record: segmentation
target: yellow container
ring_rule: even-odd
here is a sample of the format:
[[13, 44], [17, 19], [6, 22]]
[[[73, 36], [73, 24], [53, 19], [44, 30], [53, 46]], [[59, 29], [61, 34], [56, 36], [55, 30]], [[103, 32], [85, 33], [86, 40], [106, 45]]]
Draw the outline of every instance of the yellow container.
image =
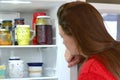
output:
[[[33, 38], [34, 36], [34, 31], [30, 29], [30, 25], [17, 25], [16, 28], [16, 33], [18, 45], [29, 45], [29, 43]], [[31, 35], [31, 31], [33, 34], [33, 35]]]

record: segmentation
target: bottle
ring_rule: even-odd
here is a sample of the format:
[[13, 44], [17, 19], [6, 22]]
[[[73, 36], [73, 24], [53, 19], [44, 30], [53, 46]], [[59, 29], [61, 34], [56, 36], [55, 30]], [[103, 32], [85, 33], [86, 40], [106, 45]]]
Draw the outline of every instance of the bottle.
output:
[[22, 61], [19, 57], [15, 57], [13, 56], [9, 58], [8, 63], [8, 67], [9, 77], [12, 78], [23, 78], [24, 76], [24, 66], [23, 59]]
[[23, 60], [19, 60], [21, 59], [18, 57], [11, 57], [12, 58], [9, 58], [8, 64], [9, 68], [8, 71], [9, 69], [9, 77], [12, 78], [20, 78], [24, 77], [24, 67]]
[[50, 16], [37, 16], [36, 29], [36, 36], [37, 44], [40, 45], [48, 44], [48, 45], [53, 43], [53, 42], [52, 38], [53, 40], [52, 32], [52, 26]]

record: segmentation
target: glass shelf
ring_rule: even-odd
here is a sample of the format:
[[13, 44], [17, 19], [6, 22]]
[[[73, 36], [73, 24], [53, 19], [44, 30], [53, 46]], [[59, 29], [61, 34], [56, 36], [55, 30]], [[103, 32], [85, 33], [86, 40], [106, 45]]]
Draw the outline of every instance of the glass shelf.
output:
[[4, 79], [0, 79], [1, 80], [44, 80], [51, 79], [55, 80], [59, 78], [55, 76], [52, 77], [37, 77], [33, 78], [35, 77], [31, 78], [14, 78]]
[[17, 45], [12, 45], [2, 46], [1, 44], [0, 48], [44, 48], [57, 47], [57, 45], [19, 45], [21, 46]]

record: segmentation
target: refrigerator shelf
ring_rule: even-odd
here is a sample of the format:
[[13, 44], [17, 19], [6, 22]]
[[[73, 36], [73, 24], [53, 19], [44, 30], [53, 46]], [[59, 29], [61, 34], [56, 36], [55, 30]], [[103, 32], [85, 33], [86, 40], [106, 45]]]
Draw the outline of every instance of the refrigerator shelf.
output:
[[33, 78], [35, 77], [31, 78], [14, 78], [4, 79], [0, 79], [1, 80], [46, 80], [50, 79], [55, 80], [59, 78], [55, 76], [52, 77], [37, 77]]
[[48, 48], [53, 47], [57, 47], [57, 45], [19, 45], [21, 46], [15, 45], [3, 46], [1, 44], [0, 48]]

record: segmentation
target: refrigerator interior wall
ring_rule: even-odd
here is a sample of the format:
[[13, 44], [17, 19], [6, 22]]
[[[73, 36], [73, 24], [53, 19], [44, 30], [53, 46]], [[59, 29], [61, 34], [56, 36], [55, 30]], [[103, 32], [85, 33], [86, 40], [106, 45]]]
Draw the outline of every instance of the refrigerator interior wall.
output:
[[[1, 64], [6, 64], [6, 65], [8, 64], [8, 60], [10, 56], [11, 51], [13, 51], [15, 55], [16, 56], [20, 57], [23, 61], [24, 60], [25, 65], [25, 69], [27, 72], [27, 67], [26, 63], [31, 62], [42, 62], [44, 63], [43, 68], [44, 70], [48, 69], [47, 70], [52, 68], [52, 70], [56, 71], [55, 68], [56, 68], [56, 64], [57, 52], [56, 53], [57, 48], [55, 47], [53, 48], [7, 48], [1, 49]], [[29, 12], [24, 13], [26, 12], [21, 12], [20, 14], [19, 12], [20, 16], [21, 17], [25, 19], [25, 24], [31, 25], [32, 27], [32, 24], [33, 12], [31, 12], [27, 13]], [[2, 19], [7, 20], [5, 19], [9, 20], [7, 19], [14, 21], [14, 19], [19, 17], [19, 16], [14, 14], [17, 14], [17, 13], [13, 14], [15, 13], [10, 13], [10, 15], [8, 11], [5, 15], [4, 13], [4, 16], [2, 15], [3, 16]], [[53, 29], [54, 33], [53, 31], [54, 36], [53, 34], [54, 39], [53, 43], [56, 44], [56, 40], [55, 39], [56, 35], [55, 35], [56, 33], [55, 26], [54, 24]], [[44, 72], [48, 74], [46, 75], [51, 75], [47, 73], [49, 72]], [[40, 10], [39, 12], [41, 12]]]
[[[25, 24], [31, 25], [32, 27], [32, 23], [33, 13], [35, 12], [39, 12], [44, 11], [48, 14], [47, 15], [51, 16], [51, 17], [53, 24], [53, 33], [54, 45], [58, 45], [55, 47], [44, 48], [34, 47], [17, 47], [19, 48], [11, 47], [0, 48], [1, 52], [1, 64], [8, 64], [8, 60], [10, 56], [11, 51], [13, 51], [15, 56], [19, 56], [22, 60], [24, 60], [26, 75], [27, 73], [27, 67], [26, 63], [31, 62], [43, 62], [43, 69], [45, 73], [43, 74], [45, 75], [52, 76], [56, 76], [59, 78], [57, 79], [44, 79], [47, 80], [70, 80], [69, 69], [67, 66], [67, 63], [64, 58], [64, 52], [65, 48], [59, 35], [58, 31], [57, 27], [58, 28], [57, 18], [56, 14], [58, 7], [62, 4], [66, 2], [65, 0], [61, 1], [63, 0], [56, 2], [58, 1], [41, 1], [35, 0], [36, 2], [33, 1], [33, 3], [38, 4], [39, 1], [39, 5], [37, 6], [36, 6], [37, 8], [34, 7], [28, 8], [28, 6], [24, 6], [20, 5], [17, 6], [11, 5], [11, 7], [19, 8], [17, 9], [6, 9], [6, 8], [2, 10], [1, 8], [1, 11], [8, 13], [13, 11], [14, 12], [19, 14], [19, 16], [15, 16], [15, 15], [11, 18], [10, 19], [14, 20], [14, 18], [16, 18], [20, 17], [25, 19]], [[7, 18], [11, 16], [10, 14], [7, 14], [8, 17]], [[6, 6], [2, 4], [1, 6], [6, 7]], [[41, 5], [44, 5], [42, 6], [38, 6]], [[4, 19], [6, 19], [5, 17]], [[57, 28], [57, 32], [56, 30]], [[47, 5], [49, 6], [46, 6]], [[18, 7], [19, 6], [21, 7]], [[20, 11], [17, 11], [18, 10]], [[54, 74], [56, 75], [53, 75]]]
[[4, 48], [0, 49], [1, 58], [0, 61], [1, 59], [1, 64], [3, 64], [7, 65], [8, 68], [8, 60], [11, 55], [11, 53], [14, 53], [14, 56], [20, 57], [24, 62], [25, 68], [25, 74], [26, 72], [25, 77], [27, 77], [28, 70], [27, 63], [32, 62], [43, 62], [43, 73], [44, 71], [43, 75], [47, 76], [51, 76], [49, 75], [54, 76], [56, 75], [54, 74], [50, 75], [47, 71], [51, 69], [55, 73], [56, 69], [56, 54], [57, 56], [56, 52], [56, 48], [42, 48], [44, 49], [36, 48]]
[[[20, 17], [20, 13], [16, 12], [1, 12], [0, 10], [0, 22], [1, 24], [3, 20], [10, 20], [14, 21], [14, 19]], [[13, 22], [13, 24], [14, 24], [14, 23]]]

